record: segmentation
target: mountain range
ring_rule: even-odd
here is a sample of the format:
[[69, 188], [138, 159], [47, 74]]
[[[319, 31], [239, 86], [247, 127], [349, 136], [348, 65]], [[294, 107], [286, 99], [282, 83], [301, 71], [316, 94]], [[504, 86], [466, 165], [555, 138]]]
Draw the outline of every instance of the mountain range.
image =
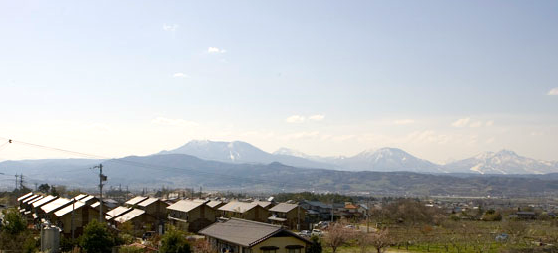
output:
[[558, 174], [532, 175], [482, 175], [469, 173], [465, 174], [432, 174], [408, 172], [341, 171], [335, 170], [300, 168], [275, 162], [268, 164], [248, 164], [211, 161], [184, 154], [158, 154], [147, 156], [132, 156], [104, 161], [67, 159], [24, 161], [6, 161], [0, 163], [0, 172], [10, 181], [3, 185], [3, 189], [8, 190], [13, 189], [13, 177], [7, 174], [23, 173], [25, 177], [24, 184], [32, 189], [35, 184], [47, 183], [57, 185], [64, 185], [94, 192], [98, 182], [98, 171], [88, 169], [101, 162], [104, 166], [103, 174], [107, 175], [106, 190], [121, 185], [137, 190], [147, 188], [151, 190], [163, 187], [184, 189], [202, 186], [205, 191], [209, 190], [245, 192], [253, 194], [263, 193], [308, 191], [317, 192], [338, 192], [348, 194], [380, 196], [499, 196], [503, 197], [522, 196], [542, 196], [558, 194]]
[[378, 149], [366, 150], [354, 156], [346, 157], [342, 156], [334, 157], [328, 157], [312, 156], [292, 149], [282, 148], [272, 153], [266, 152], [248, 143], [240, 141], [228, 142], [222, 142], [203, 140], [204, 141], [194, 140], [174, 150], [160, 152], [159, 154], [184, 154], [193, 156], [203, 159], [229, 163], [266, 164], [274, 162], [296, 167], [328, 169], [348, 171], [377, 171], [382, 172], [405, 171], [421, 173], [465, 173], [488, 174], [541, 174], [558, 172], [558, 162], [544, 161], [521, 156], [512, 151], [504, 150], [497, 152], [486, 152], [467, 159], [455, 161], [444, 165], [436, 164], [426, 160], [418, 158], [400, 149], [387, 147]]

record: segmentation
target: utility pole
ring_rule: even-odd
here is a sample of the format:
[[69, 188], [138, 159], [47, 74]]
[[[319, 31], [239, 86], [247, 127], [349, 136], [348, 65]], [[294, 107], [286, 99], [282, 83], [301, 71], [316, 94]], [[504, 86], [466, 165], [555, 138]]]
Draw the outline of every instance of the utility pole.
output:
[[200, 186], [199, 198], [202, 199], [202, 186]]
[[35, 192], [39, 191], [38, 190], [38, 183], [34, 183], [35, 187]]
[[97, 166], [94, 166], [93, 169], [99, 168], [99, 182], [100, 196], [99, 215], [99, 222], [102, 222], [103, 220], [103, 194], [102, 196], [103, 181], [107, 181], [107, 176], [102, 174], [103, 165], [101, 164]]
[[15, 181], [15, 190], [19, 189], [18, 188], [18, 176], [16, 173], [15, 178], [16, 178]]
[[369, 233], [369, 223], [370, 207], [370, 202], [368, 199], [367, 203], [366, 218], [367, 233]]
[[72, 239], [76, 238], [75, 237], [74, 232], [74, 218], [75, 202], [76, 201], [75, 196], [72, 200], [72, 207], [71, 224], [71, 231]]
[[23, 179], [24, 177], [22, 173], [20, 176], [20, 182], [19, 186], [22, 191], [24, 188], [23, 183]]

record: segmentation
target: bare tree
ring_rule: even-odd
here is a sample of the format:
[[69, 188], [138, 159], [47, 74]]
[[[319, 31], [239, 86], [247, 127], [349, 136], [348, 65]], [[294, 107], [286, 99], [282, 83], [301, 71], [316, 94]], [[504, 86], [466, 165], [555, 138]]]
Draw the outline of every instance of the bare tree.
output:
[[373, 247], [377, 253], [383, 253], [387, 247], [393, 244], [393, 240], [389, 233], [388, 229], [377, 230], [377, 231], [373, 233], [360, 233], [358, 237], [357, 236], [357, 241], [362, 253], [368, 252], [368, 247]]
[[352, 238], [353, 234], [353, 231], [349, 229], [345, 228], [345, 226], [341, 223], [332, 223], [328, 228], [324, 236], [324, 241], [326, 245], [332, 248], [332, 253], [336, 252], [337, 248], [345, 244], [348, 240]]

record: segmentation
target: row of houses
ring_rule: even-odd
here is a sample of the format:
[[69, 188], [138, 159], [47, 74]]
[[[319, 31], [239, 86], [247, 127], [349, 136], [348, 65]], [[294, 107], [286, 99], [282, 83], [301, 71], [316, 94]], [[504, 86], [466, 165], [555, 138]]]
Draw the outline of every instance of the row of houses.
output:
[[83, 227], [93, 219], [99, 219], [99, 209], [94, 207], [95, 203], [100, 203], [94, 196], [83, 194], [78, 195], [70, 199], [56, 196], [29, 193], [18, 198], [20, 212], [27, 220], [31, 224], [38, 224], [42, 221], [47, 221], [60, 227], [65, 236], [70, 236], [72, 232], [72, 223], [74, 228], [74, 233], [81, 234]]
[[45, 220], [59, 226], [66, 237], [74, 233], [77, 237], [81, 234], [84, 226], [93, 219], [98, 219], [101, 215], [104, 220], [118, 230], [126, 223], [131, 225], [133, 230], [138, 233], [149, 231], [162, 233], [168, 223], [181, 230], [196, 233], [218, 221], [233, 219], [239, 219], [275, 225], [294, 230], [311, 229], [311, 225], [323, 220], [331, 220], [332, 214], [335, 219], [351, 217], [364, 217], [367, 211], [366, 206], [349, 203], [330, 205], [314, 201], [304, 201], [297, 203], [290, 201], [283, 203], [277, 203], [273, 201], [249, 200], [190, 199], [177, 200], [170, 200], [144, 196], [137, 196], [119, 205], [111, 201], [103, 202], [103, 214], [99, 213], [100, 202], [95, 196], [81, 194], [72, 198], [66, 198], [32, 193], [19, 197], [20, 210], [30, 222], [38, 223]]
[[[269, 201], [232, 201], [226, 202], [218, 200], [200, 199], [190, 199], [173, 201], [150, 197], [137, 196], [118, 206], [104, 202], [102, 218], [116, 228], [127, 222], [131, 224], [134, 230], [143, 231], [154, 231], [163, 232], [165, 224], [169, 223], [182, 230], [192, 232], [197, 232], [219, 220], [237, 218], [278, 225], [292, 229], [307, 229], [309, 225], [308, 212], [297, 203], [276, 203]], [[38, 224], [42, 221], [47, 221], [60, 227], [65, 235], [69, 236], [72, 232], [72, 223], [74, 234], [80, 235], [83, 228], [90, 220], [99, 218], [100, 202], [95, 196], [81, 194], [72, 198], [67, 198], [31, 193], [18, 198], [20, 212], [32, 223]]]
[[[216, 200], [205, 200], [201, 199], [181, 200], [174, 202], [164, 201], [160, 199], [140, 196], [127, 201], [121, 206], [112, 207], [103, 215], [107, 222], [116, 225], [130, 222], [137, 228], [148, 230], [154, 228], [160, 221], [167, 220], [180, 226], [185, 230], [193, 230], [206, 237], [209, 243], [220, 252], [237, 253], [269, 252], [278, 253], [303, 253], [311, 242], [286, 228], [287, 226], [251, 220], [269, 218], [265, 221], [275, 220], [281, 222], [286, 222], [294, 218], [293, 210], [303, 210], [298, 206], [291, 203], [282, 203], [248, 202], [232, 201], [228, 203]], [[74, 233], [79, 234], [86, 223], [99, 217], [99, 210], [100, 202], [93, 196], [83, 194], [70, 199], [53, 196], [46, 196], [30, 193], [18, 198], [20, 212], [31, 220], [43, 219], [59, 225], [67, 237], [71, 231], [69, 224], [73, 223], [75, 228]]]

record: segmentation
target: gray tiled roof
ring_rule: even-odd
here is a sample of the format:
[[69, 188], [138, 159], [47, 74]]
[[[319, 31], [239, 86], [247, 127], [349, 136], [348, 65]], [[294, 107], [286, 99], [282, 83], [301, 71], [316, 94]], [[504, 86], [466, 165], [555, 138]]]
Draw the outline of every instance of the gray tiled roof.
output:
[[202, 230], [198, 233], [208, 236], [216, 238], [247, 247], [250, 247], [258, 243], [283, 230], [281, 226], [241, 219], [232, 218], [225, 222], [217, 222]]
[[85, 202], [79, 201], [77, 201], [73, 204], [71, 204], [59, 210], [54, 213], [57, 217], [61, 217], [67, 214], [72, 212], [72, 210], [77, 210], [85, 206]]
[[72, 200], [64, 198], [59, 198], [41, 207], [42, 210], [47, 214], [58, 210], [64, 207], [72, 202]]
[[125, 204], [130, 205], [135, 205], [147, 199], [148, 199], [148, 197], [138, 196], [136, 197], [135, 197], [131, 199], [126, 202], [125, 203]]
[[252, 202], [255, 203], [265, 208], [267, 208], [271, 206], [272, 204], [272, 202], [268, 201], [264, 201], [256, 200]]
[[40, 197], [34, 199], [28, 202], [27, 204], [29, 204], [29, 205], [34, 203], [35, 202], [36, 202], [44, 198], [44, 196], [40, 196]]
[[207, 200], [206, 202], [191, 200], [181, 200], [167, 207], [168, 210], [173, 210], [183, 212], [189, 212], [194, 209], [208, 202]]
[[32, 204], [34, 208], [37, 208], [42, 206], [56, 199], [57, 199], [57, 197], [49, 195], [42, 199]]
[[32, 196], [25, 199], [20, 202], [24, 204], [31, 202], [29, 201], [31, 201], [41, 197], [41, 195], [32, 195]]
[[33, 195], [33, 194], [34, 193], [30, 192], [26, 194], [22, 196], [20, 196], [17, 200], [18, 202], [23, 200]]
[[142, 207], [146, 207], [158, 201], [160, 199], [156, 198], [149, 198], [147, 199], [142, 201], [137, 204], [137, 205]]
[[240, 213], [244, 213], [259, 205], [256, 203], [248, 203], [244, 202], [234, 201], [235, 202], [230, 202], [223, 206], [218, 209], [218, 210], [222, 211], [226, 211]]
[[115, 218], [116, 221], [120, 223], [123, 223], [134, 218], [142, 215], [146, 212], [140, 209], [134, 209], [130, 211]]
[[214, 200], [213, 200], [209, 202], [208, 201], [207, 205], [212, 208], [214, 208], [219, 205], [223, 203], [222, 201]]
[[106, 213], [106, 217], [104, 217], [108, 220], [113, 219], [111, 218], [117, 217], [126, 213], [132, 210], [133, 209], [129, 208], [120, 206], [113, 209]]
[[274, 212], [287, 213], [294, 209], [298, 207], [299, 206], [295, 204], [279, 203], [279, 204], [270, 209], [269, 211]]

